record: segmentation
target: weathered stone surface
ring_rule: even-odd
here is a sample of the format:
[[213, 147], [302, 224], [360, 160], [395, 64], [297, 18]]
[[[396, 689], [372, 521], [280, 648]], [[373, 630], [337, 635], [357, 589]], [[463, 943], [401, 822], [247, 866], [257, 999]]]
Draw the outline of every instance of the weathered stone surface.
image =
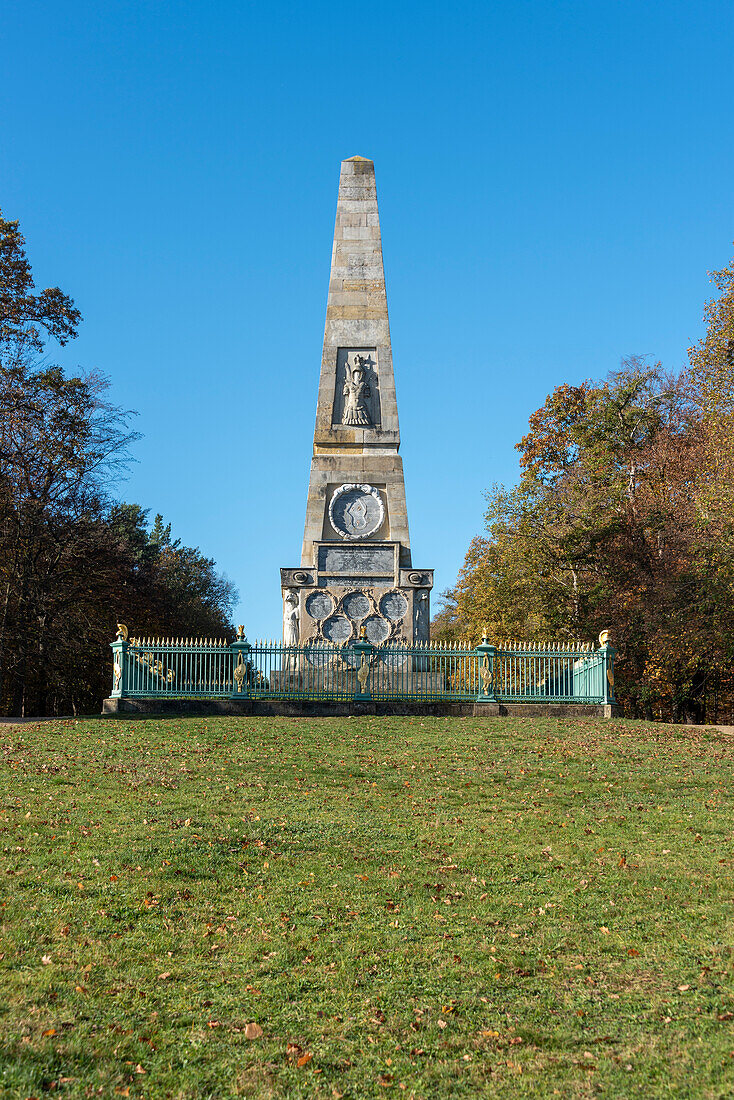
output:
[[[400, 637], [407, 641], [427, 639], [430, 589], [433, 583], [432, 570], [420, 571], [421, 602], [414, 602], [415, 580], [403, 580], [412, 565], [400, 439], [374, 167], [372, 161], [355, 156], [342, 162], [337, 206], [311, 468], [300, 569], [281, 569], [281, 584], [298, 593], [301, 641], [326, 635], [328, 617], [309, 615], [310, 588], [328, 588], [337, 603], [346, 594], [340, 589], [377, 588], [404, 589], [404, 615], [399, 617]], [[377, 642], [387, 630], [394, 638], [397, 618], [389, 619], [375, 608], [371, 630]], [[389, 549], [369, 549], [369, 541], [393, 544]], [[344, 632], [345, 627], [335, 622], [327, 630]], [[349, 555], [357, 545], [367, 553]]]
[[325, 545], [321, 543], [318, 548], [318, 567], [320, 571], [353, 575], [359, 573], [366, 575], [393, 575], [395, 570], [395, 556], [393, 547], [341, 545]]
[[102, 714], [119, 716], [208, 714], [262, 716], [274, 716], [278, 715], [299, 717], [314, 716], [332, 717], [369, 715], [479, 717], [491, 718], [508, 716], [521, 717], [533, 716], [586, 718], [612, 718], [622, 713], [617, 706], [567, 704], [491, 704], [468, 702], [439, 701], [435, 702], [387, 701], [358, 702], [354, 701], [338, 702], [311, 700], [279, 700], [221, 699], [191, 700], [154, 698], [146, 699], [122, 697], [104, 699]]

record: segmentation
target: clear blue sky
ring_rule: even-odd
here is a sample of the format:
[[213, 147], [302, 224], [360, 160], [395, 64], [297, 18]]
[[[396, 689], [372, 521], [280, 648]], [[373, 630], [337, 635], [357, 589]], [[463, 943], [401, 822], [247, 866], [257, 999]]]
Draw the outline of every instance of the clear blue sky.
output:
[[472, 536], [482, 528], [483, 488], [517, 478], [515, 445], [531, 414], [557, 384], [606, 375], [628, 353], [650, 354], [677, 368], [701, 330], [702, 306], [711, 291], [706, 272], [729, 262], [734, 234], [734, 7], [729, 1], [417, 3], [248, 3], [235, 0], [66, 3], [4, 0], [0, 121], [0, 204], [6, 216], [20, 219], [39, 286], [59, 285], [74, 297], [85, 318], [80, 338], [59, 356], [66, 366], [99, 367], [111, 376], [114, 401], [139, 411], [136, 463], [121, 493], [169, 520], [178, 536], [214, 558], [242, 591], [238, 613], [250, 637], [281, 634], [279, 566], [299, 563], [340, 159], [359, 153], [375, 160], [414, 562], [436, 568], [436, 591], [452, 583]]

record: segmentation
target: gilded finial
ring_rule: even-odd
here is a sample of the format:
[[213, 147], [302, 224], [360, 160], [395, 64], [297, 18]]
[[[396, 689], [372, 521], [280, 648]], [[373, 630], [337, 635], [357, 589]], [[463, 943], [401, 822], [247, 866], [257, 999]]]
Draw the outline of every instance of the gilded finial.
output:
[[123, 623], [117, 623], [117, 640], [127, 641], [129, 636], [128, 630], [127, 626]]
[[607, 628], [600, 633], [599, 638], [599, 642], [600, 646], [604, 646], [608, 643], [610, 636], [610, 632]]

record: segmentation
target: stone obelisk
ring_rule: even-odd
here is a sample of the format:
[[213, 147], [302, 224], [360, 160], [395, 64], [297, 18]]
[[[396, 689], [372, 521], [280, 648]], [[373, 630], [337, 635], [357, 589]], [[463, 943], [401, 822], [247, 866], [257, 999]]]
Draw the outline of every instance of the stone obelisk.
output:
[[341, 169], [301, 566], [280, 570], [284, 604], [284, 639], [292, 643], [323, 640], [340, 644], [356, 639], [362, 632], [374, 645], [397, 640], [411, 644], [428, 640], [433, 571], [412, 566], [394, 377], [375, 179], [373, 161], [358, 156], [342, 161]]

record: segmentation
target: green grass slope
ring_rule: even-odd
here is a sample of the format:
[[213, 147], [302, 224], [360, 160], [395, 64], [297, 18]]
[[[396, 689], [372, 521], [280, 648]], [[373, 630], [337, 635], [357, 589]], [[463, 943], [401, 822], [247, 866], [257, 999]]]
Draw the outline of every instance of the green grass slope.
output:
[[66, 721], [3, 729], [0, 774], [0, 928], [0, 1095], [15, 1100], [33, 1097], [458, 1097], [718, 1097], [734, 1095], [734, 831], [731, 735], [638, 723], [529, 719], [195, 719]]

